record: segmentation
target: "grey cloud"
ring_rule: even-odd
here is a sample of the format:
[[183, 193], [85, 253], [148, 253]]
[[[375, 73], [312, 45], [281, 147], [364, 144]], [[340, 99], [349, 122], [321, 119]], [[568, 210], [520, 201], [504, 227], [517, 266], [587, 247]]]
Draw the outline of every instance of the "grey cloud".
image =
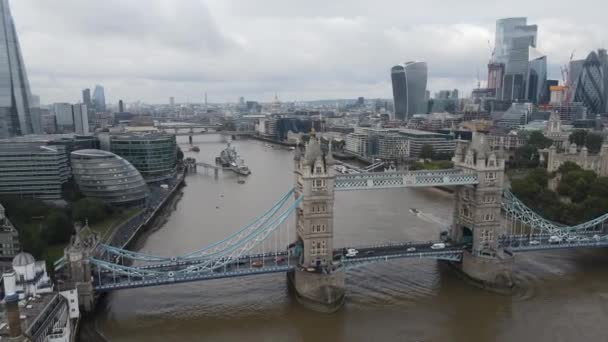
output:
[[430, 74], [429, 86], [431, 91], [457, 87], [466, 92], [475, 86], [477, 70], [483, 80], [490, 51], [487, 41], [492, 41], [496, 18], [512, 15], [529, 15], [529, 22], [539, 24], [539, 48], [548, 54], [552, 70], [560, 70], [555, 65], [564, 64], [574, 48], [582, 58], [591, 49], [602, 43], [605, 27], [601, 16], [593, 12], [586, 17], [579, 8], [594, 6], [605, 11], [607, 6], [600, 1], [584, 0], [555, 7], [555, 1], [512, 1], [509, 8], [526, 9], [525, 13], [505, 12], [492, 2], [473, 0], [449, 4], [439, 0], [430, 0], [414, 5], [411, 1], [389, 0], [364, 1], [344, 0], [325, 1], [175, 0], [52, 0], [12, 1], [13, 9], [33, 90], [47, 102], [78, 99], [80, 89], [98, 83], [104, 83], [111, 101], [121, 98], [131, 101], [140, 99], [151, 102], [166, 102], [167, 96], [200, 101], [205, 90], [214, 95], [216, 100], [234, 100], [240, 95], [267, 101], [278, 91], [283, 99], [304, 99], [363, 96], [372, 97], [391, 97], [389, 69], [393, 64], [415, 59], [428, 61]]

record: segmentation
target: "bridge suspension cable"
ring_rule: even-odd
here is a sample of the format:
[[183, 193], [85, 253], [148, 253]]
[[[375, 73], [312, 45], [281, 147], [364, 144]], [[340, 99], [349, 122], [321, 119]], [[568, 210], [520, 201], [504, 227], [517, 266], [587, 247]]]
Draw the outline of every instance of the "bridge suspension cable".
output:
[[208, 258], [248, 237], [257, 230], [262, 228], [282, 208], [289, 199], [295, 190], [291, 189], [276, 203], [268, 210], [241, 229], [224, 239], [220, 241], [211, 244], [201, 249], [179, 256], [161, 256], [138, 252], [123, 249], [105, 244], [100, 245], [100, 252], [106, 252], [111, 255], [125, 259], [149, 262], [160, 262], [175, 261], [190, 260], [202, 258]]
[[[255, 258], [263, 263], [266, 258], [273, 258], [276, 262], [278, 255], [286, 255], [281, 249], [280, 244], [284, 244], [284, 248], [287, 249], [288, 241], [279, 241], [281, 236], [286, 236], [278, 228], [282, 226], [302, 202], [302, 196], [279, 215], [273, 218], [270, 223], [263, 228], [256, 231], [249, 237], [235, 244], [216, 254], [213, 258], [201, 259], [194, 263], [177, 264], [172, 262], [157, 265], [153, 268], [149, 266], [141, 267], [124, 265], [99, 259], [92, 258], [91, 262], [97, 267], [97, 276], [99, 283], [104, 279], [115, 283], [128, 282], [133, 278], [137, 279], [154, 280], [171, 278], [190, 277], [215, 271], [222, 272], [229, 268], [238, 268], [242, 260], [248, 260], [251, 267], [251, 259]], [[246, 255], [256, 247], [260, 248], [262, 252], [255, 255]], [[268, 245], [272, 246], [273, 241], [275, 247], [268, 249]], [[274, 239], [267, 239], [274, 233]], [[287, 261], [289, 256], [287, 253]]]

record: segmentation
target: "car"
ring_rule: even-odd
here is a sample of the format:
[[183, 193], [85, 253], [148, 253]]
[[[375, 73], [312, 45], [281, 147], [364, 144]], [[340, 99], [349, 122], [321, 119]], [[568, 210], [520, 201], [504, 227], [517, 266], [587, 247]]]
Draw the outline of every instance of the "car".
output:
[[574, 236], [568, 236], [566, 239], [566, 241], [572, 243], [572, 242], [576, 242], [578, 239], [578, 237]]
[[591, 238], [596, 241], [600, 241], [601, 239], [601, 237], [600, 236], [596, 234], [597, 235], [595, 235]]
[[283, 263], [287, 260], [283, 257], [277, 257], [275, 260], [276, 263], [279, 264]]
[[443, 249], [446, 247], [445, 243], [436, 243], [432, 245], [431, 246], [430, 248], [434, 250]]
[[253, 262], [252, 263], [252, 267], [258, 267], [258, 268], [263, 266], [263, 261], [258, 260]]
[[306, 271], [309, 272], [316, 272], [317, 270], [317, 269], [313, 267], [310, 267], [306, 268]]
[[530, 242], [529, 240], [529, 245], [533, 246], [538, 245], [540, 245], [540, 241], [536, 240], [531, 240]]
[[349, 248], [348, 250], [347, 248], [347, 252], [345, 256], [348, 257], [354, 257], [359, 253], [358, 250], [357, 250], [353, 248]]
[[406, 249], [406, 252], [415, 252], [416, 250], [416, 248], [414, 247], [410, 247]]
[[581, 238], [577, 241], [582, 242], [588, 242], [592, 241], [587, 237], [584, 237], [582, 238]]
[[550, 244], [557, 244], [562, 242], [564, 238], [557, 236], [553, 235], [555, 236], [550, 236], [549, 240], [548, 240]]

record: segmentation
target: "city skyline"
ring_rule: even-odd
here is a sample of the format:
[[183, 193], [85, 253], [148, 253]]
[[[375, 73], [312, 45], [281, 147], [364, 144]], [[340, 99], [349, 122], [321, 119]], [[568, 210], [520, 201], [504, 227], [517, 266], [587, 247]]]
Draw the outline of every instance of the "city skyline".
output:
[[[120, 97], [129, 102], [164, 103], [168, 93], [175, 96], [177, 102], [203, 102], [204, 92], [208, 92], [210, 102], [235, 102], [239, 96], [262, 101], [271, 101], [276, 91], [284, 101], [366, 97], [391, 98], [391, 83], [385, 68], [409, 60], [423, 60], [429, 64], [429, 90], [433, 93], [442, 89], [460, 89], [464, 95], [476, 86], [478, 69], [483, 81], [491, 51], [488, 41], [493, 43], [496, 19], [513, 16], [527, 16], [529, 21], [538, 26], [538, 49], [548, 56], [548, 78], [560, 79], [559, 65], [567, 63], [572, 51], [576, 49], [575, 58], [582, 59], [592, 50], [602, 47], [601, 16], [594, 11], [576, 14], [578, 9], [598, 2], [588, 1], [572, 6], [571, 11], [540, 4], [519, 3], [518, 12], [500, 10], [494, 5], [485, 5], [483, 14], [477, 8], [480, 4], [461, 4], [455, 17], [453, 8], [439, 10], [432, 3], [420, 5], [419, 11], [432, 10], [433, 18], [418, 19], [415, 11], [400, 11], [401, 3], [383, 0], [372, 15], [366, 10], [370, 4], [338, 2], [321, 11], [313, 4], [304, 8], [272, 2], [263, 11], [250, 3], [188, 0], [177, 3], [150, 2], [145, 16], [136, 2], [91, 2], [84, 4], [69, 0], [63, 0], [51, 5], [41, 2], [13, 2], [14, 14], [34, 92], [41, 94], [43, 103], [77, 101], [81, 90], [95, 84], [102, 84], [107, 90], [107, 103], [116, 103]], [[48, 51], [61, 51], [61, 59]], [[66, 15], [77, 19], [64, 21]]]

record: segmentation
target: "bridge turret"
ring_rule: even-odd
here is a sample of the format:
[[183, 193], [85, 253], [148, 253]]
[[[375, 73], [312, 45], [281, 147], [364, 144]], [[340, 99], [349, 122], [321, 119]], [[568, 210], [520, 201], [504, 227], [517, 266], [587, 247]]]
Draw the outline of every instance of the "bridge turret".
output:
[[512, 257], [499, 246], [499, 238], [503, 233], [503, 228], [501, 224], [501, 201], [504, 179], [505, 160], [501, 154], [490, 150], [485, 135], [475, 133], [471, 142], [466, 148], [466, 152], [457, 155], [453, 158], [454, 166], [463, 170], [467, 173], [476, 173], [478, 178], [478, 184], [461, 186], [455, 193], [455, 202], [454, 219], [451, 235], [453, 241], [470, 245], [470, 251], [464, 254], [462, 266], [463, 271], [474, 279], [479, 280], [486, 284], [494, 284], [500, 286], [512, 286], [511, 273]]
[[72, 237], [70, 245], [66, 247], [64, 251], [67, 264], [67, 273], [68, 281], [61, 287], [66, 287], [61, 290], [73, 289], [77, 289], [79, 299], [79, 303], [85, 311], [89, 312], [93, 309], [94, 301], [94, 293], [90, 260], [99, 242], [99, 238], [98, 234], [90, 229], [86, 222], [83, 228], [80, 224], [75, 224], [75, 230], [76, 234]]
[[295, 198], [304, 197], [296, 212], [296, 244], [301, 247], [301, 253], [297, 269], [290, 277], [301, 302], [316, 310], [331, 311], [340, 307], [344, 297], [344, 275], [340, 272], [333, 272], [333, 218], [335, 173], [333, 157], [321, 149], [321, 141], [312, 130], [309, 141], [305, 144], [303, 154], [299, 146], [296, 150], [294, 159], [295, 165]]

